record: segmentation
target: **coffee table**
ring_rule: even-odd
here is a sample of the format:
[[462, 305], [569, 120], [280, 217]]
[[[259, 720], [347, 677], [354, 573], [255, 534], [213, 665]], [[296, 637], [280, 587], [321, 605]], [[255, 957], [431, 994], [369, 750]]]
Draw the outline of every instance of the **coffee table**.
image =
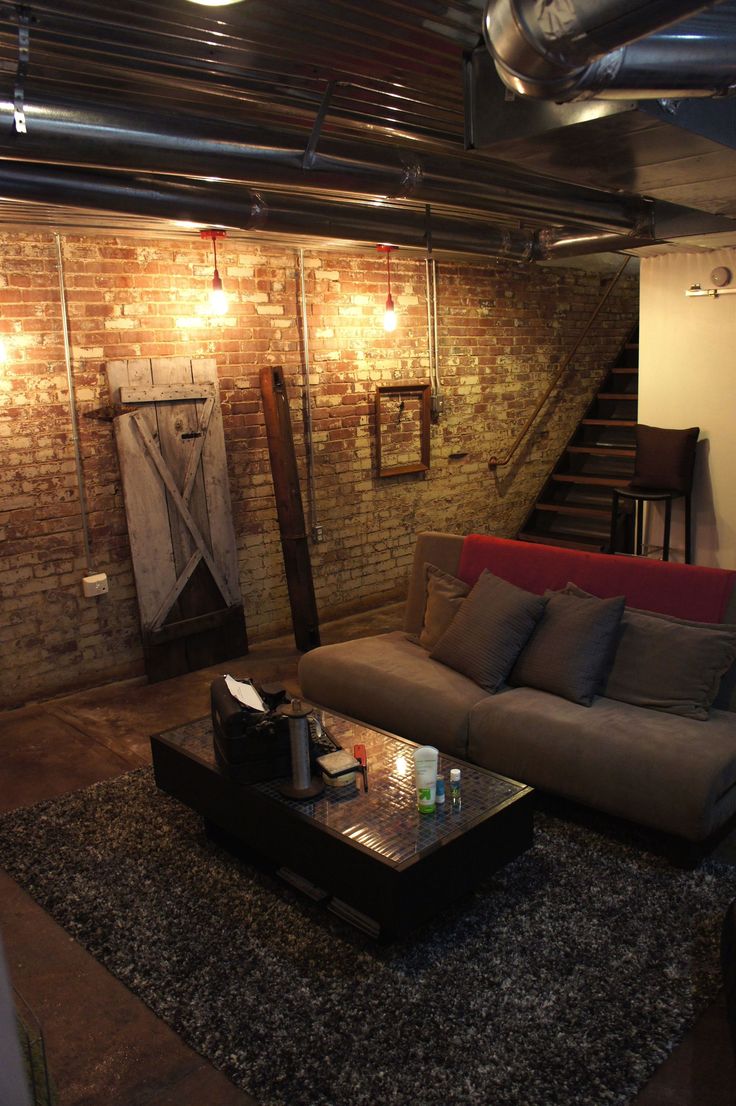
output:
[[303, 803], [281, 796], [276, 781], [248, 784], [236, 783], [221, 770], [214, 757], [211, 718], [202, 719], [151, 737], [156, 785], [203, 816], [208, 834], [235, 853], [255, 862], [265, 863], [297, 887], [375, 937], [388, 940], [402, 935], [475, 887], [478, 882], [528, 848], [533, 836], [533, 790], [528, 786], [440, 753], [439, 769], [448, 781], [451, 767], [462, 768], [461, 807], [454, 809], [448, 792], [447, 801], [429, 816], [416, 810], [413, 763], [414, 743], [324, 711], [324, 723], [338, 743], [350, 751], [355, 743], [364, 743], [367, 751], [369, 788], [365, 794], [361, 784], [326, 789], [322, 796]]

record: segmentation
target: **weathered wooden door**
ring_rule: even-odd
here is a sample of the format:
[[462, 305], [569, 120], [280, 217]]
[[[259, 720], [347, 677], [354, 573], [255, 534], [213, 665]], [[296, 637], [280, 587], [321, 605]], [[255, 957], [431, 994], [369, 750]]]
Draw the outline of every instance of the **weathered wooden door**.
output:
[[111, 362], [106, 366], [112, 404], [130, 405], [130, 410], [117, 416], [114, 421], [148, 676], [154, 681], [199, 668], [248, 652], [229, 493], [222, 421], [218, 395], [216, 365], [213, 359], [159, 358]]

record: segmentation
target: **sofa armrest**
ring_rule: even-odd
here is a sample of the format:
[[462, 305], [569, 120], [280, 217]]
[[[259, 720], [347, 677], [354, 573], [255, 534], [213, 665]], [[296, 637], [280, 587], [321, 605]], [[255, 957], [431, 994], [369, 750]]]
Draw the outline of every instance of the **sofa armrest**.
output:
[[406, 604], [404, 630], [411, 634], [419, 634], [422, 627], [425, 599], [424, 563], [430, 563], [456, 577], [464, 540], [464, 536], [441, 532], [429, 531], [418, 534], [416, 542]]

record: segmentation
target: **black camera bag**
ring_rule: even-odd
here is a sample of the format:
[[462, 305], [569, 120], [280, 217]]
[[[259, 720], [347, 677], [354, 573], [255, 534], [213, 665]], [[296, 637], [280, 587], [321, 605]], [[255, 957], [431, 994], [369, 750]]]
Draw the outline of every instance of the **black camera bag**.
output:
[[276, 713], [277, 706], [288, 701], [282, 688], [266, 685], [257, 689], [269, 709], [265, 712], [254, 711], [239, 703], [228, 690], [224, 677], [218, 677], [211, 683], [211, 708], [215, 758], [223, 772], [240, 782], [253, 783], [290, 775], [291, 768], [288, 718]]

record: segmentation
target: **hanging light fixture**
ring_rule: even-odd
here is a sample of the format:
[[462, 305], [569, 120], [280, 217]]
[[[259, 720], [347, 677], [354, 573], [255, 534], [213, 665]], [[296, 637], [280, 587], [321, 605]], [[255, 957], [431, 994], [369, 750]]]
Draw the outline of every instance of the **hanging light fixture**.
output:
[[214, 268], [210, 297], [210, 307], [213, 314], [226, 315], [228, 307], [228, 300], [217, 267], [217, 259], [216, 242], [218, 238], [225, 238], [226, 230], [206, 229], [200, 231], [200, 238], [212, 240]]
[[384, 243], [376, 245], [377, 250], [386, 254], [387, 270], [387, 295], [383, 320], [384, 329], [388, 332], [392, 332], [396, 329], [397, 321], [391, 290], [390, 257], [391, 253], [399, 247], [393, 245]]

